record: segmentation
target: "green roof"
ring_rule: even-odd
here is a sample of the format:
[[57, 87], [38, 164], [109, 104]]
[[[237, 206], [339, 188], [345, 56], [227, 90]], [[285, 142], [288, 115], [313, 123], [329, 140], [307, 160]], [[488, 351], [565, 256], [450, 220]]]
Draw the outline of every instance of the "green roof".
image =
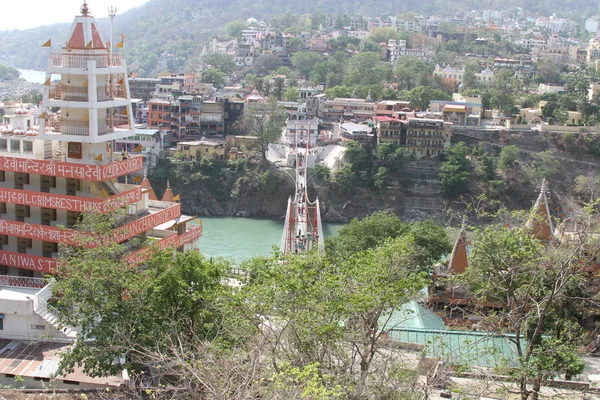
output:
[[431, 311], [413, 300], [402, 305], [400, 309], [392, 311], [391, 317], [389, 313], [383, 313], [379, 320], [379, 328], [384, 330], [397, 329], [413, 329], [436, 330], [445, 330], [446, 328], [441, 318], [436, 315]]

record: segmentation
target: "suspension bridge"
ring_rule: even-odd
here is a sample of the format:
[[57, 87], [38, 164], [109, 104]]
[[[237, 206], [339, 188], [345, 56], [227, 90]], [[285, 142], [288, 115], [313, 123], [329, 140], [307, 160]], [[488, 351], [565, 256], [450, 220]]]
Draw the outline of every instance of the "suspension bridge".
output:
[[289, 149], [288, 160], [291, 160], [295, 167], [294, 179], [295, 183], [295, 195], [289, 197], [280, 249], [284, 255], [309, 251], [316, 248], [319, 252], [324, 250], [324, 238], [318, 197], [314, 201], [310, 201], [307, 188], [309, 167], [310, 161], [316, 159], [311, 144], [311, 136], [308, 130], [299, 129], [297, 124], [292, 137], [287, 136], [287, 144]]

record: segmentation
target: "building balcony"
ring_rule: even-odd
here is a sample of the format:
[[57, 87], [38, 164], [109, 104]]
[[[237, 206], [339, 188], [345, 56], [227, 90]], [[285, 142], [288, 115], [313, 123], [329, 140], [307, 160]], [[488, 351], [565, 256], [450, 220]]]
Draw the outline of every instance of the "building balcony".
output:
[[84, 102], [88, 101], [88, 87], [74, 87], [66, 85], [59, 84], [55, 84], [50, 87], [49, 99], [52, 100], [65, 101]]
[[44, 278], [25, 277], [15, 276], [10, 276], [0, 276], [0, 286], [7, 287], [35, 288], [44, 288], [47, 284]]
[[66, 135], [89, 136], [90, 132], [89, 126], [89, 122], [81, 121], [67, 121], [63, 120], [60, 125], [58, 125], [59, 132]]
[[53, 67], [75, 68], [79, 68], [83, 69], [88, 67], [88, 62], [93, 60], [96, 64], [96, 68], [120, 67], [124, 65], [124, 62], [122, 54], [117, 53], [101, 55], [95, 54], [86, 55], [65, 53], [61, 52], [62, 53], [51, 53], [50, 58]]

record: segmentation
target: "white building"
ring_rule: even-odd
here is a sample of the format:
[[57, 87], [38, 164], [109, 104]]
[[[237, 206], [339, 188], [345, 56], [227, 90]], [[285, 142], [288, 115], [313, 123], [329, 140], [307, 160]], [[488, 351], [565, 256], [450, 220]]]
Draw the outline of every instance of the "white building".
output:
[[593, 33], [597, 33], [600, 29], [600, 17], [596, 16], [590, 18], [585, 21], [585, 28], [588, 32]]
[[[443, 69], [438, 65], [435, 66], [434, 74], [442, 77], [443, 79], [456, 81], [457, 85], [461, 85], [463, 81], [464, 69], [455, 69], [448, 65]], [[489, 84], [493, 81], [494, 73], [488, 67], [480, 72], [475, 74], [478, 81], [483, 84]]]
[[151, 168], [156, 166], [157, 162], [164, 147], [164, 140], [165, 132], [161, 130], [151, 129], [138, 129], [136, 128], [134, 136], [121, 139], [115, 141], [115, 151], [119, 153], [124, 150], [129, 153], [134, 154], [141, 154], [144, 158], [144, 165]]

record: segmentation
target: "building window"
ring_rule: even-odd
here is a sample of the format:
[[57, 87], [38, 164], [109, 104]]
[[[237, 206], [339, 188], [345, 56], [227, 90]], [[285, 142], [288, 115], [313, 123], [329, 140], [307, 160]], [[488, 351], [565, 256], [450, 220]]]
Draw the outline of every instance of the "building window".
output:
[[75, 196], [77, 192], [77, 191], [81, 191], [81, 181], [77, 179], [70, 179], [70, 178], [66, 180], [66, 186], [67, 186], [66, 190], [66, 194], [68, 195]]
[[71, 211], [67, 211], [67, 227], [69, 228], [73, 228], [77, 223], [79, 219], [80, 213]]
[[18, 276], [23, 277], [33, 277], [34, 273], [34, 271], [32, 270], [19, 269], [18, 272]]
[[41, 224], [45, 226], [51, 226], [52, 221], [56, 221], [57, 217], [57, 211], [54, 209], [46, 208], [42, 208], [41, 211]]
[[58, 244], [56, 243], [43, 241], [42, 244], [42, 253], [43, 257], [45, 257], [52, 258], [52, 253], [57, 253], [58, 251]]
[[29, 218], [30, 216], [30, 206], [24, 205], [15, 205], [15, 217], [16, 221], [20, 222], [24, 222], [25, 218]]
[[41, 175], [40, 180], [40, 191], [43, 192], [48, 193], [50, 192], [50, 188], [56, 188], [56, 177], [53, 176]]
[[15, 172], [14, 177], [15, 177], [14, 182], [15, 180], [15, 189], [20, 189], [21, 191], [24, 187], [24, 185], [28, 185], [29, 183], [29, 174], [25, 173], [17, 172]]
[[27, 250], [28, 249], [32, 248], [32, 239], [22, 238], [17, 238], [17, 250], [19, 253], [26, 254]]
[[23, 152], [26, 153], [33, 153], [33, 142], [27, 141], [23, 141]]
[[5, 315], [4, 314], [0, 314], [0, 330], [3, 330], [4, 323], [4, 319]]

